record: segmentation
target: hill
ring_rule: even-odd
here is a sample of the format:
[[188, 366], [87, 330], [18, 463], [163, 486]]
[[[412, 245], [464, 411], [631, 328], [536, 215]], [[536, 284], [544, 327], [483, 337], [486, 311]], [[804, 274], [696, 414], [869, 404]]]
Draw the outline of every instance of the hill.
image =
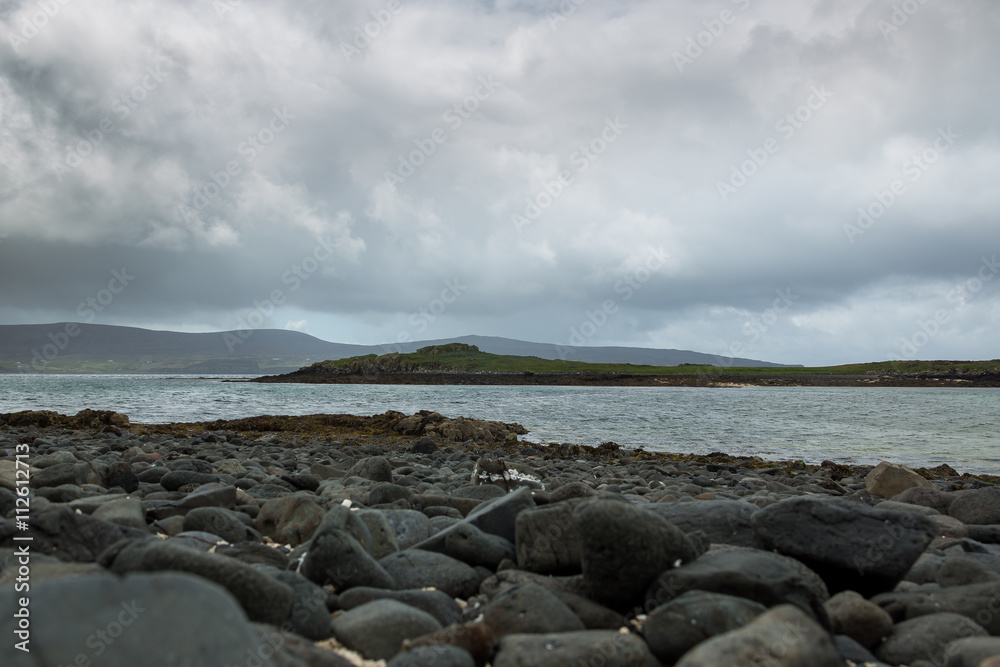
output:
[[672, 366], [680, 364], [710, 364], [737, 367], [784, 367], [778, 364], [749, 359], [724, 359], [712, 355], [683, 350], [617, 347], [567, 347], [497, 337], [465, 336], [453, 339], [418, 341], [386, 345], [357, 345], [328, 342], [301, 332], [269, 329], [256, 330], [244, 340], [237, 331], [210, 333], [185, 333], [96, 324], [56, 323], [43, 325], [0, 325], [0, 372], [93, 373], [181, 373], [204, 374], [237, 373], [287, 373], [320, 360], [333, 360], [391, 352], [413, 353], [421, 348], [455, 342], [476, 346], [483, 351], [492, 354], [578, 362]]

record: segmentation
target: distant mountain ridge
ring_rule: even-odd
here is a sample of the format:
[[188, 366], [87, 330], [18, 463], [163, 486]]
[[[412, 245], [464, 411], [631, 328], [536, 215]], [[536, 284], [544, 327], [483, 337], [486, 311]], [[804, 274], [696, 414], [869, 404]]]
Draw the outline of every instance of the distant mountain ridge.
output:
[[194, 373], [285, 373], [318, 361], [392, 352], [409, 353], [426, 346], [457, 342], [478, 346], [480, 350], [495, 354], [598, 363], [623, 363], [665, 366], [685, 364], [707, 364], [732, 367], [781, 367], [786, 365], [744, 358], [729, 358], [685, 350], [620, 347], [571, 347], [496, 337], [473, 335], [442, 339], [378, 345], [360, 345], [329, 342], [301, 332], [261, 328], [244, 339], [237, 332], [193, 333], [158, 331], [122, 326], [62, 322], [42, 325], [0, 325], [0, 372]]

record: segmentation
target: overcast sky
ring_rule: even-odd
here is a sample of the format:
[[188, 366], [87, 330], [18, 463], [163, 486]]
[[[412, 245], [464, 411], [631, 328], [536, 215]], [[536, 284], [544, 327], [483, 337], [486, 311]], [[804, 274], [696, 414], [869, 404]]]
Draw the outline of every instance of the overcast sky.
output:
[[243, 326], [299, 329], [327, 340], [368, 344], [482, 333], [557, 344], [658, 346], [810, 365], [903, 358], [988, 359], [1000, 357], [1000, 194], [999, 77], [1000, 3], [990, 0], [848, 0], [495, 0], [380, 0], [337, 3], [269, 0], [3, 0], [0, 26], [0, 324], [78, 321], [189, 331], [229, 330]]

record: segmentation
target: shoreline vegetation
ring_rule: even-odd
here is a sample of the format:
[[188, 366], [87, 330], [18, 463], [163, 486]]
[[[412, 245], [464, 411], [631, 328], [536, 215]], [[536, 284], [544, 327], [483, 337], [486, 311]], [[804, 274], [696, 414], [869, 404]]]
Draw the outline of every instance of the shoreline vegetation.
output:
[[878, 387], [1000, 387], [1000, 360], [975, 362], [953, 361], [880, 362], [825, 367], [734, 367], [686, 364], [662, 367], [625, 364], [599, 364], [499, 355], [482, 352], [474, 345], [452, 343], [426, 347], [409, 354], [370, 355], [318, 362], [287, 374], [260, 377], [248, 381], [263, 383], [366, 384], [596, 386], [671, 387], [810, 386]]

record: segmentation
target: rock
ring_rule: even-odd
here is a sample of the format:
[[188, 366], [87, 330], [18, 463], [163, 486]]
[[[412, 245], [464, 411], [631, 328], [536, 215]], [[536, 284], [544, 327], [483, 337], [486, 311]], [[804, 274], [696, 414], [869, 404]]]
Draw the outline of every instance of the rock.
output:
[[381, 513], [393, 528], [395, 539], [398, 549], [403, 550], [417, 546], [431, 537], [430, 519], [421, 512], [414, 510], [382, 510]]
[[824, 604], [830, 619], [831, 630], [835, 634], [849, 636], [867, 649], [873, 649], [891, 632], [893, 625], [892, 617], [879, 606], [865, 599], [855, 591], [842, 591], [830, 599]]
[[144, 508], [140, 500], [136, 498], [122, 498], [102, 505], [93, 512], [92, 517], [118, 525], [145, 531], [147, 527]]
[[[12, 638], [0, 644], [0, 662], [7, 667], [33, 667], [37, 665], [244, 665], [250, 655], [260, 667], [278, 667], [271, 658], [260, 654], [260, 644], [243, 611], [231, 595], [217, 585], [190, 574], [166, 572], [151, 574], [135, 574], [120, 578], [109, 574], [93, 575], [31, 583], [31, 654], [16, 650]], [[6, 610], [16, 610], [16, 593], [11, 587], [0, 588], [0, 607]], [[5, 637], [13, 638], [16, 620], [11, 612], [0, 616], [0, 629]]]
[[627, 624], [622, 614], [597, 603], [584, 596], [561, 590], [550, 591], [571, 610], [581, 621], [586, 629], [619, 629]]
[[869, 667], [891, 667], [880, 661], [867, 649], [860, 644], [855, 640], [845, 635], [836, 635], [834, 638], [834, 643], [840, 656], [846, 661], [852, 661], [856, 666]]
[[236, 560], [212, 553], [203, 553], [167, 542], [153, 539], [122, 542], [101, 554], [100, 564], [118, 574], [137, 572], [177, 571], [194, 574], [220, 585], [229, 591], [241, 605], [250, 619], [272, 624], [279, 625], [286, 619], [293, 603], [293, 592], [290, 587], [256, 571], [253, 567]]
[[344, 645], [370, 659], [387, 660], [399, 653], [403, 640], [423, 635], [441, 629], [440, 623], [431, 615], [421, 610], [393, 600], [376, 600], [350, 610], [334, 619], [333, 624], [334, 635]]
[[515, 527], [517, 564], [519, 568], [537, 573], [559, 575], [582, 573], [580, 549], [580, 540], [573, 514], [575, 507], [580, 503], [558, 502], [540, 508], [523, 511], [517, 515]]
[[584, 630], [575, 632], [548, 634], [511, 634], [500, 640], [497, 653], [492, 662], [493, 667], [530, 667], [534, 666], [557, 667], [578, 667], [582, 665], [598, 664], [604, 667], [656, 667], [658, 663], [643, 640], [636, 635], [609, 630]]
[[470, 654], [477, 665], [483, 665], [487, 663], [494, 652], [495, 639], [489, 626], [478, 622], [471, 622], [458, 625], [453, 625], [442, 630], [403, 642], [403, 650], [409, 650], [421, 647], [449, 646], [459, 648]]
[[969, 530], [967, 526], [953, 517], [940, 515], [927, 516], [927, 517], [936, 538], [949, 537], [957, 538], [961, 539], [969, 536]]
[[[0, 488], [4, 488], [12, 491], [16, 491], [18, 487], [17, 482], [18, 478], [23, 479], [24, 471], [28, 471], [29, 479], [34, 479], [41, 469], [29, 465], [27, 469], [23, 466], [19, 466], [15, 459], [8, 459], [6, 460], [0, 460]], [[19, 475], [18, 470], [22, 471]]]
[[996, 487], [985, 488], [958, 492], [954, 500], [948, 508], [949, 515], [966, 524], [973, 525], [985, 525], [1000, 524], [1000, 488]]
[[184, 512], [188, 510], [200, 507], [215, 507], [232, 508], [235, 504], [238, 490], [233, 486], [217, 482], [209, 482], [201, 485], [189, 493], [177, 503], [178, 508]]
[[237, 544], [216, 546], [215, 553], [238, 560], [245, 563], [267, 565], [283, 570], [287, 569], [289, 565], [289, 558], [286, 553], [261, 543], [247, 542]]
[[35, 489], [47, 487], [54, 487], [66, 484], [80, 485], [89, 484], [97, 484], [103, 486], [104, 481], [91, 463], [83, 462], [75, 463], [60, 463], [39, 470], [30, 478], [30, 487]]
[[467, 485], [454, 490], [452, 494], [453, 497], [466, 498], [482, 501], [493, 500], [504, 496], [509, 492], [501, 486], [485, 485]]
[[840, 499], [809, 497], [795, 497], [778, 502], [761, 510], [753, 516], [752, 523], [758, 538], [763, 546], [800, 560], [822, 577], [831, 591], [854, 590], [866, 596], [890, 590], [901, 580], [933, 538], [933, 530], [927, 518], [915, 513], [882, 511]]
[[737, 596], [758, 602], [768, 607], [786, 603], [795, 605], [825, 625], [828, 621], [823, 603], [830, 597], [825, 585], [820, 577], [795, 559], [762, 550], [738, 547], [728, 547], [707, 552], [694, 561], [664, 573], [653, 582], [646, 594], [645, 610], [651, 610], [689, 591], [705, 591]]
[[497, 638], [510, 634], [527, 634], [569, 632], [586, 629], [581, 621], [557, 596], [536, 584], [527, 583], [510, 587], [492, 599], [482, 610], [483, 622], [490, 626]]
[[398, 654], [388, 663], [387, 667], [475, 667], [475, 661], [468, 652], [460, 648], [452, 646], [430, 646], [417, 648]]
[[746, 599], [722, 594], [699, 591], [689, 591], [652, 611], [646, 620], [642, 632], [653, 654], [663, 663], [672, 665], [691, 649], [712, 637], [744, 626], [766, 610], [763, 605]]
[[470, 524], [462, 522], [447, 533], [443, 552], [450, 556], [473, 566], [483, 566], [494, 571], [504, 559], [515, 559], [514, 545], [499, 536], [487, 534]]
[[524, 583], [535, 583], [558, 595], [565, 593], [586, 597], [587, 593], [587, 586], [581, 575], [562, 577], [547, 576], [515, 569], [499, 570], [496, 574], [483, 580], [480, 586], [479, 594], [491, 599], [513, 585]]
[[83, 514], [78, 514], [68, 508], [56, 506], [49, 508], [33, 509], [28, 532], [16, 530], [15, 520], [0, 520], [0, 547], [15, 548], [24, 544], [12, 538], [16, 536], [31, 538], [31, 554], [44, 554], [53, 556], [63, 561], [92, 562], [106, 549], [123, 538], [145, 538], [149, 536], [148, 532], [114, 524]]
[[986, 660], [995, 656], [1000, 657], [1000, 637], [980, 637], [976, 636], [958, 639], [951, 642], [945, 647], [944, 655], [948, 657], [947, 667], [981, 667]]
[[218, 476], [210, 474], [186, 470], [176, 470], [167, 473], [160, 478], [159, 483], [163, 488], [169, 491], [174, 491], [191, 484], [195, 484], [199, 485], [211, 483], [218, 483], [220, 480]]
[[391, 504], [400, 500], [410, 503], [414, 500], [414, 495], [412, 491], [406, 487], [395, 484], [387, 483], [383, 483], [376, 486], [369, 492], [367, 505], [372, 506], [386, 504]]
[[947, 514], [949, 506], [954, 500], [956, 496], [954, 493], [945, 492], [933, 485], [930, 487], [925, 487], [921, 486], [908, 488], [890, 499], [893, 501], [924, 506], [934, 509], [942, 514]]
[[592, 599], [613, 609], [622, 610], [641, 603], [643, 594], [658, 574], [695, 558], [694, 547], [682, 531], [662, 518], [624, 502], [595, 499], [582, 504], [577, 508], [575, 516], [580, 539], [582, 571]]
[[1000, 580], [1000, 575], [986, 565], [970, 558], [956, 556], [946, 558], [937, 573], [936, 581], [941, 587], [959, 586], [971, 584], [996, 582]]
[[915, 487], [934, 488], [932, 483], [907, 466], [883, 461], [868, 473], [865, 479], [866, 490], [874, 496], [881, 498], [890, 499], [908, 489]]
[[721, 665], [768, 665], [774, 667], [843, 667], [843, 663], [830, 635], [811, 618], [798, 608], [791, 605], [780, 605], [762, 614], [743, 627], [714, 637], [697, 646], [686, 654], [677, 662], [675, 667], [717, 667]]
[[[886, 593], [872, 598], [873, 602], [886, 610], [896, 623], [938, 612], [950, 612], [959, 614], [978, 623], [994, 636], [1000, 635], [1000, 614], [995, 612], [1000, 595], [1000, 583], [984, 583], [936, 589]], [[980, 615], [983, 609], [990, 611], [989, 615]]]
[[327, 591], [313, 583], [297, 572], [291, 571], [282, 571], [266, 565], [257, 565], [257, 570], [287, 585], [292, 589], [294, 597], [291, 610], [283, 627], [299, 635], [314, 640], [327, 639], [331, 634], [331, 618], [327, 606]]
[[952, 641], [966, 637], [979, 636], [987, 637], [987, 632], [973, 621], [959, 614], [945, 612], [931, 614], [897, 623], [890, 634], [874, 653], [879, 659], [893, 665], [908, 664], [921, 659], [928, 660], [941, 665], [947, 657], [944, 651]]
[[370, 552], [373, 558], [377, 560], [398, 551], [399, 547], [396, 538], [394, 528], [382, 511], [369, 510], [356, 511], [356, 516], [363, 521], [368, 529], [371, 539], [371, 545]]
[[413, 549], [389, 555], [377, 562], [395, 581], [397, 590], [412, 589], [430, 586], [438, 589], [455, 598], [467, 599], [478, 592], [481, 577], [473, 568], [466, 564], [443, 554]]
[[462, 610], [454, 600], [446, 594], [438, 590], [404, 590], [398, 591], [379, 589], [368, 587], [356, 587], [343, 592], [338, 598], [339, 605], [343, 609], [348, 610], [375, 600], [390, 599], [421, 609], [435, 617], [443, 627], [454, 625], [462, 622]]
[[[522, 488], [501, 498], [482, 505], [474, 509], [460, 523], [446, 529], [415, 545], [414, 548], [433, 551], [442, 551], [449, 533], [463, 523], [469, 524], [488, 534], [499, 536], [514, 544], [516, 537], [515, 529], [517, 517], [521, 512], [536, 507], [530, 489]], [[404, 548], [401, 543], [400, 548]]]
[[300, 568], [301, 573], [310, 580], [320, 585], [332, 584], [339, 592], [357, 586], [366, 586], [389, 589], [396, 588], [396, 581], [370, 554], [355, 538], [348, 530], [331, 526], [318, 529], [309, 545], [308, 550]]
[[432, 438], [428, 437], [423, 437], [413, 441], [407, 449], [407, 452], [423, 454], [431, 454], [439, 451], [439, 448]]
[[378, 482], [393, 482], [392, 466], [386, 458], [381, 456], [376, 456], [363, 459], [359, 461], [346, 472], [346, 477], [356, 476], [371, 480]]
[[185, 515], [183, 527], [184, 531], [202, 531], [212, 533], [231, 543], [238, 543], [250, 540], [256, 537], [253, 530], [241, 517], [241, 513], [218, 507], [200, 507], [192, 510]]
[[585, 498], [597, 495], [597, 492], [590, 486], [583, 482], [577, 481], [573, 481], [559, 486], [551, 492], [551, 503], [557, 503], [574, 498]]
[[710, 503], [677, 502], [673, 503], [660, 502], [649, 505], [643, 508], [660, 516], [675, 525], [687, 534], [700, 530], [707, 535], [711, 543], [751, 547], [760, 546], [751, 524], [751, 518], [760, 508], [748, 502], [731, 500], [716, 500]]
[[271, 499], [263, 503], [255, 520], [255, 526], [261, 534], [274, 540], [279, 543], [297, 546], [309, 541], [322, 521], [325, 512], [316, 502], [309, 498], [297, 495], [286, 496], [286, 497]]
[[109, 466], [106, 480], [108, 488], [118, 487], [128, 493], [135, 492], [139, 487], [140, 482], [130, 465], [124, 462], [118, 462]]

